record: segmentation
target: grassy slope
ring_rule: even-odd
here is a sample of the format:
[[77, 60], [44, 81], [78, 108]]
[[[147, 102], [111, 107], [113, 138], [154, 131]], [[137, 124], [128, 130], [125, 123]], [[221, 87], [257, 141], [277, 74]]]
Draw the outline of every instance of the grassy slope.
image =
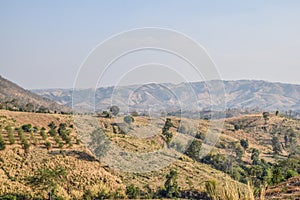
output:
[[[34, 175], [34, 173], [43, 168], [55, 169], [55, 167], [60, 166], [66, 169], [68, 173], [67, 180], [59, 184], [58, 193], [65, 198], [79, 199], [82, 197], [84, 190], [90, 189], [94, 194], [105, 188], [107, 192], [116, 190], [119, 188], [124, 192], [124, 186], [119, 178], [106, 171], [100, 163], [94, 160], [84, 146], [73, 144], [72, 148], [66, 145], [61, 149], [58, 148], [52, 137], [48, 135], [48, 139], [52, 144], [52, 149], [48, 150], [45, 148], [44, 141], [39, 134], [34, 135], [38, 141], [36, 146], [31, 143], [29, 153], [25, 153], [18, 138], [17, 133], [14, 133], [17, 142], [13, 145], [6, 145], [5, 151], [0, 151], [0, 157], [2, 161], [0, 164], [0, 195], [10, 193], [30, 194], [30, 196], [47, 197], [47, 191], [38, 187], [33, 187], [26, 182], [26, 178]], [[8, 144], [8, 139], [3, 127], [9, 124], [13, 127], [18, 127], [23, 124], [30, 123], [34, 126], [43, 127], [47, 128], [48, 124], [53, 120], [57, 125], [60, 123], [72, 123], [71, 116], [52, 114], [41, 114], [27, 113], [4, 111], [0, 111], [2, 130], [3, 137]], [[73, 137], [72, 141], [75, 142], [74, 138], [76, 134], [73, 129], [71, 134]], [[27, 135], [28, 140], [30, 140], [28, 133]]]
[[[124, 193], [126, 185], [134, 184], [142, 189], [147, 186], [154, 190], [162, 187], [165, 180], [165, 177], [171, 168], [177, 170], [179, 175], [178, 180], [179, 186], [184, 190], [196, 189], [194, 190], [204, 191], [204, 181], [209, 180], [216, 180], [224, 184], [227, 182], [234, 182], [230, 177], [219, 171], [212, 169], [210, 166], [195, 162], [181, 154], [181, 160], [178, 160], [171, 165], [159, 171], [150, 172], [142, 174], [126, 173], [121, 171], [111, 170], [105, 170], [99, 161], [95, 161], [87, 149], [82, 145], [75, 144], [71, 147], [64, 146], [61, 152], [51, 137], [48, 140], [53, 144], [53, 148], [49, 151], [44, 147], [44, 142], [40, 136], [36, 135], [38, 142], [37, 146], [31, 145], [29, 152], [26, 154], [19, 144], [8, 145], [4, 151], [0, 151], [1, 159], [5, 162], [0, 162], [0, 194], [11, 193], [18, 191], [22, 193], [29, 193], [33, 195], [39, 195], [36, 188], [30, 187], [23, 179], [31, 175], [40, 168], [53, 168], [56, 166], [62, 166], [68, 169], [67, 182], [60, 184], [59, 191], [61, 195], [70, 198], [80, 198], [86, 188], [96, 192], [104, 188], [108, 191], [114, 191], [119, 187]], [[229, 149], [218, 148], [222, 142], [228, 148], [230, 142], [238, 141], [243, 138], [247, 138], [250, 144], [250, 148], [254, 147], [260, 150], [264, 159], [273, 162], [274, 160], [271, 154], [271, 137], [260, 127], [264, 126], [264, 121], [261, 115], [251, 115], [232, 118], [226, 120], [225, 127], [220, 137], [219, 143], [213, 151], [229, 154]], [[73, 124], [72, 116], [53, 114], [45, 114], [25, 113], [5, 111], [0, 111], [0, 121], [3, 130], [5, 125], [10, 124], [15, 127], [19, 126], [23, 124], [30, 123], [34, 126], [45, 127], [53, 120], [57, 125], [62, 122], [69, 124]], [[160, 148], [163, 142], [159, 134], [159, 129], [155, 130], [156, 133], [150, 137], [152, 139], [141, 139], [130, 136], [125, 136], [117, 134], [113, 134], [112, 120], [100, 118], [100, 122], [106, 126], [106, 132], [116, 144], [128, 150], [141, 152], [154, 150]], [[279, 124], [285, 127], [291, 126], [299, 135], [299, 123], [294, 120], [290, 120], [275, 116], [272, 116], [268, 122], [268, 129]], [[132, 128], [135, 129], [148, 125], [150, 120], [144, 117], [136, 117]], [[206, 132], [208, 126], [208, 122], [204, 120], [187, 120], [191, 123], [199, 123], [198, 129], [202, 132]], [[236, 123], [248, 125], [244, 129], [235, 131], [232, 124]], [[250, 163], [250, 151], [242, 158], [246, 162]], [[179, 123], [177, 118], [173, 118], [174, 126], [178, 127]], [[77, 136], [74, 129], [71, 134], [73, 138], [73, 144]], [[8, 142], [7, 135], [4, 130], [2, 134], [7, 144]], [[246, 188], [243, 184], [236, 183], [237, 187]], [[164, 122], [162, 118], [160, 121], [155, 122], [162, 126]], [[171, 131], [180, 136], [174, 127]], [[288, 153], [283, 151], [282, 158]], [[46, 197], [46, 190], [41, 194]], [[18, 138], [16, 132], [14, 137]]]

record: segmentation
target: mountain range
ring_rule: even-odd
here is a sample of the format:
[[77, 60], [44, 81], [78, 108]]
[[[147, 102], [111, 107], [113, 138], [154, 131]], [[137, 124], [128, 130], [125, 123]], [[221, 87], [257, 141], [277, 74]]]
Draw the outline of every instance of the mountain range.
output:
[[[150, 105], [162, 111], [169, 110], [175, 110], [181, 108], [188, 110], [194, 110], [198, 108], [203, 109], [210, 109], [214, 102], [207, 86], [208, 82], [192, 82], [192, 83], [170, 84], [172, 83], [157, 84], [153, 83], [142, 85], [138, 85], [111, 87], [100, 87], [95, 90], [89, 89], [74, 90], [72, 89], [46, 89], [32, 90], [32, 92], [57, 102], [62, 105], [72, 107], [72, 100], [74, 107], [94, 108], [93, 107], [100, 110], [106, 109], [111, 105], [117, 105], [121, 108], [125, 109], [140, 110], [146, 109], [151, 110]], [[236, 81], [223, 81], [225, 91], [224, 96], [227, 108], [234, 109], [253, 109], [255, 108], [268, 111], [272, 111], [276, 110], [285, 111], [291, 110], [296, 111], [300, 111], [300, 85], [279, 83], [254, 80], [240, 80]], [[220, 89], [215, 92], [222, 94], [223, 91]]]

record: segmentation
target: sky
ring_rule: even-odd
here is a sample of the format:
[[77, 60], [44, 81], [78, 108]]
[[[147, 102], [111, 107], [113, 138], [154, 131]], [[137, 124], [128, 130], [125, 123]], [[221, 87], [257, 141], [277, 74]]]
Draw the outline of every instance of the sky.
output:
[[[145, 27], [158, 27], [176, 30], [189, 36], [204, 47], [216, 65], [222, 79], [227, 80], [253, 79], [289, 83], [300, 84], [299, 76], [300, 72], [300, 0], [253, 0], [249, 1], [233, 0], [220, 1], [214, 0], [186, 0], [153, 0], [149, 1], [133, 0], [96, 0], [86, 1], [72, 0], [32, 1], [0, 0], [0, 57], [1, 75], [27, 89], [50, 88], [72, 88], [80, 67], [89, 54], [97, 45], [113, 35], [133, 29]], [[116, 71], [122, 64], [114, 66]], [[144, 72], [149, 74], [149, 68]], [[107, 75], [108, 80], [111, 75]]]

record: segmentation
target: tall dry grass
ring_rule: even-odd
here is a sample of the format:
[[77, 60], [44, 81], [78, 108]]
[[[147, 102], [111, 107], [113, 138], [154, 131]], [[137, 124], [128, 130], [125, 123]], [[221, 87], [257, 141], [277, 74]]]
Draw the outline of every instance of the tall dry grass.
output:
[[243, 188], [242, 188], [235, 182], [226, 182], [222, 184], [218, 183], [217, 182], [213, 180], [214, 181], [207, 181], [205, 185], [206, 191], [209, 197], [213, 200], [241, 200], [239, 199], [248, 200], [254, 200], [253, 190], [252, 185], [248, 183], [247, 187]]

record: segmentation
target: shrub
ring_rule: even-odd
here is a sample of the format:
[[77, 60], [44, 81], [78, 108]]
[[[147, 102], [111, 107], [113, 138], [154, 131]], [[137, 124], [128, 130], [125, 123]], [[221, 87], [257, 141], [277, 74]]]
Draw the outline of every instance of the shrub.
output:
[[8, 133], [8, 138], [11, 145], [14, 144], [15, 144], [15, 138], [13, 134], [14, 133]]
[[30, 139], [34, 145], [37, 145], [37, 140], [34, 135], [34, 133], [30, 133]]
[[59, 145], [60, 141], [59, 137], [57, 135], [55, 136], [54, 137], [55, 142]]
[[23, 142], [23, 146], [26, 153], [27, 151], [28, 153], [30, 145], [27, 141], [27, 140]]
[[47, 136], [45, 132], [45, 129], [41, 129], [40, 132], [40, 134], [43, 140], [46, 140], [47, 138]]
[[22, 144], [25, 151], [26, 152], [28, 152], [30, 145], [27, 140], [26, 136], [24, 134], [22, 129], [18, 129], [18, 134], [21, 141], [21, 145]]
[[26, 180], [28, 183], [34, 187], [44, 190], [49, 190], [57, 187], [58, 184], [62, 184], [65, 180], [66, 181], [67, 174], [68, 174], [66, 169], [62, 167], [55, 167], [54, 169], [46, 168], [41, 168], [36, 172], [35, 172], [33, 176], [27, 177]]
[[139, 199], [140, 193], [140, 189], [137, 187], [133, 185], [128, 185], [130, 186], [126, 186], [126, 194], [129, 199]]
[[179, 187], [177, 181], [178, 172], [174, 170], [170, 170], [170, 172], [166, 177], [166, 182], [164, 183], [165, 191], [165, 197], [170, 198], [178, 198], [180, 194]]
[[79, 145], [81, 144], [81, 140], [77, 138], [76, 139], [76, 144]]
[[140, 115], [139, 114], [137, 111], [133, 111], [132, 110], [131, 115], [135, 117]]
[[31, 132], [30, 131], [32, 127], [32, 125], [30, 124], [23, 124], [25, 125], [21, 125], [23, 126], [21, 127], [23, 131], [27, 132]]
[[298, 173], [296, 171], [292, 170], [288, 170], [286, 174], [286, 177], [284, 178], [288, 179], [298, 175]]
[[198, 132], [195, 136], [195, 138], [199, 139], [204, 140], [206, 136], [206, 133], [200, 132]]
[[279, 139], [277, 136], [273, 136], [272, 141], [272, 145], [274, 154], [278, 155], [281, 151], [281, 147]]
[[49, 150], [51, 147], [52, 146], [50, 142], [48, 141], [45, 142], [45, 147]]
[[236, 145], [235, 150], [236, 155], [236, 159], [238, 162], [242, 162], [242, 158], [244, 153], [244, 149], [239, 145]]
[[55, 130], [54, 129], [50, 129], [49, 132], [49, 134], [53, 137], [55, 137], [57, 134]]
[[8, 129], [4, 128], [7, 130], [8, 137], [10, 144], [15, 144], [15, 138], [13, 132], [11, 128], [6, 128]]
[[124, 122], [130, 125], [130, 124], [134, 122], [134, 118], [132, 116], [128, 115], [129, 116], [126, 116], [123, 118]]
[[167, 145], [168, 144], [170, 143], [173, 137], [173, 134], [170, 132], [169, 131], [170, 128], [175, 126], [172, 124], [174, 123], [172, 123], [170, 118], [167, 118], [164, 126], [162, 130], [162, 133], [165, 137]]
[[199, 156], [202, 144], [199, 140], [193, 140], [187, 149], [185, 153], [186, 155], [195, 160], [199, 161]]
[[119, 107], [114, 105], [115, 106], [111, 106], [110, 108], [110, 112], [115, 116], [119, 113], [120, 110]]
[[65, 131], [66, 131], [66, 127], [67, 127], [66, 123], [61, 123], [59, 124], [58, 133], [60, 134]]
[[55, 130], [57, 127], [53, 121], [52, 122], [48, 124], [48, 127], [51, 129]]
[[110, 115], [112, 114], [106, 111], [103, 111], [102, 114], [103, 117], [106, 118], [111, 118], [112, 116]]
[[246, 150], [249, 146], [249, 144], [248, 139], [241, 139], [240, 142], [241, 146]]
[[2, 137], [2, 133], [0, 133], [0, 150], [4, 150], [6, 147], [5, 141], [4, 141]]

